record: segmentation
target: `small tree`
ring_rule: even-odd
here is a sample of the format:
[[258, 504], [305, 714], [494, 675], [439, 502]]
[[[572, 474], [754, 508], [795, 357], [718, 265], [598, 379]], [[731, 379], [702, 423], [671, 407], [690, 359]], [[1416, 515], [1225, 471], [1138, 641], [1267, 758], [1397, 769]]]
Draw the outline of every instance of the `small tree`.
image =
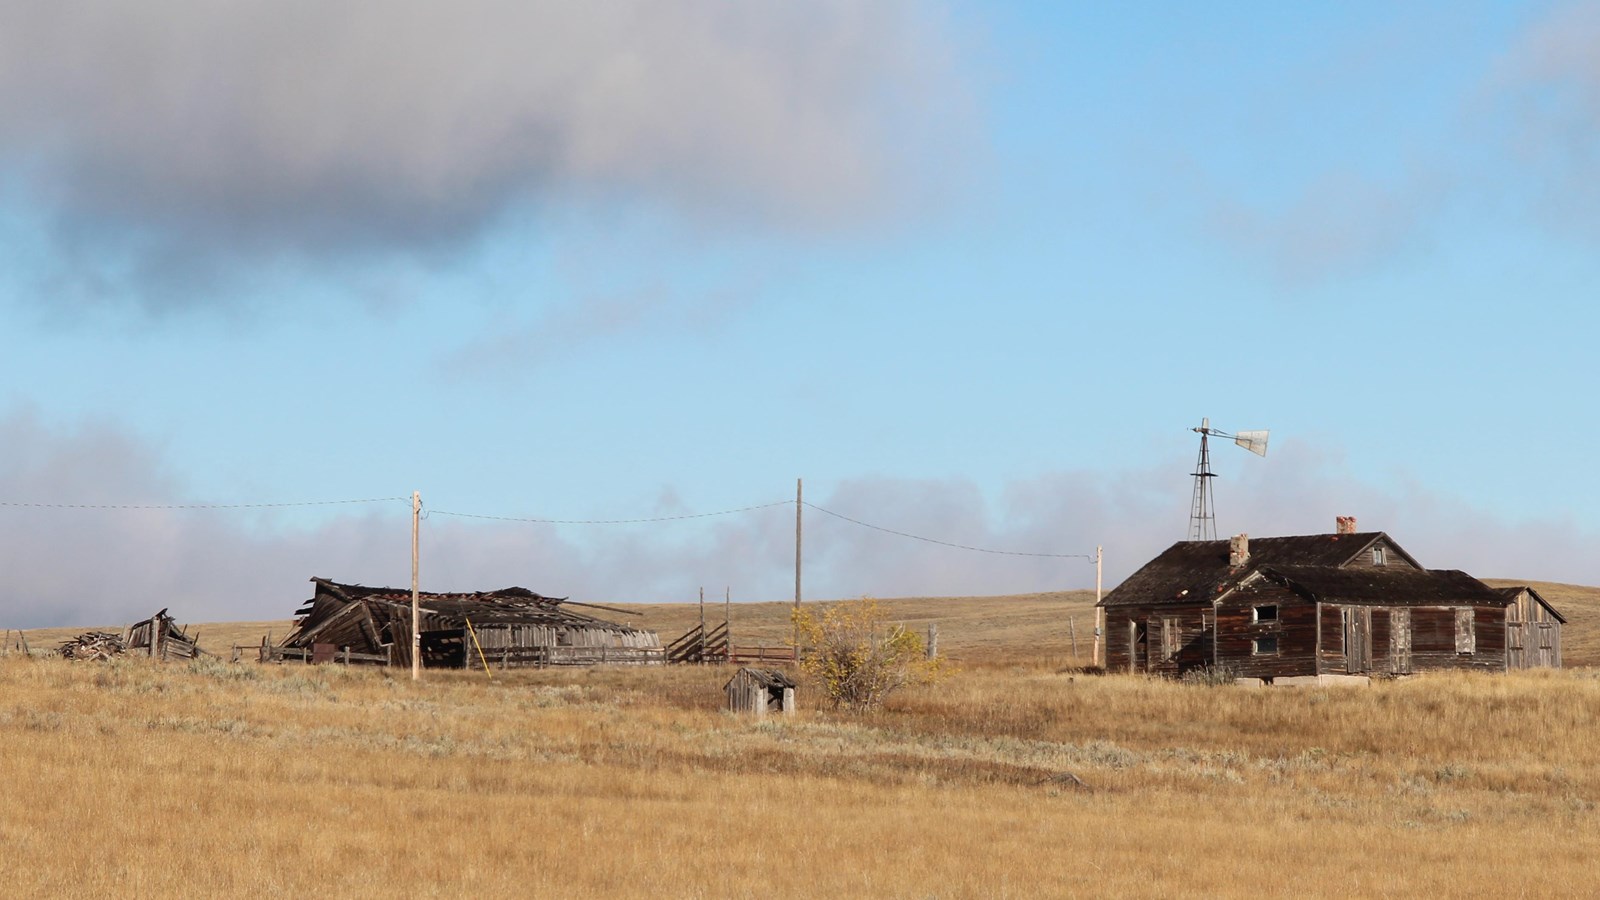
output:
[[924, 660], [924, 645], [921, 637], [899, 625], [891, 625], [881, 604], [870, 598], [825, 605], [818, 614], [810, 609], [795, 611], [793, 618], [805, 654], [800, 663], [801, 670], [815, 679], [832, 706], [863, 710], [879, 706], [889, 694], [907, 684], [931, 682], [940, 674], [939, 660]]

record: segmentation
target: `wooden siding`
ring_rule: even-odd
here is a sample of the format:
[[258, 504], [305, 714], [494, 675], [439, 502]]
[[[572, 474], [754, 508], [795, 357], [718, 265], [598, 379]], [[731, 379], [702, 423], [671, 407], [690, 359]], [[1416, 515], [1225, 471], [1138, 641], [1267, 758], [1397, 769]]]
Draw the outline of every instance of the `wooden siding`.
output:
[[1384, 559], [1383, 566], [1395, 568], [1416, 569], [1401, 553], [1397, 551], [1391, 542], [1379, 540], [1369, 548], [1358, 554], [1341, 568], [1365, 568], [1374, 567], [1373, 554], [1374, 549], [1381, 548]]
[[[1123, 607], [1106, 610], [1106, 665], [1110, 672], [1134, 671], [1174, 677], [1211, 664], [1213, 657], [1240, 677], [1267, 678], [1329, 674], [1400, 675], [1439, 669], [1501, 671], [1507, 664], [1507, 627], [1499, 608], [1442, 606], [1406, 607], [1314, 603], [1277, 584], [1261, 581], [1231, 593], [1214, 610], [1200, 605]], [[1474, 652], [1458, 652], [1458, 610], [1470, 610]], [[1258, 622], [1255, 607], [1276, 606], [1276, 619]], [[1257, 653], [1258, 638], [1277, 638], [1274, 652]], [[1135, 634], [1141, 635], [1135, 656], [1131, 651]]]
[[1561, 623], [1544, 604], [1538, 602], [1527, 589], [1519, 592], [1514, 602], [1506, 609], [1506, 645], [1507, 667], [1512, 669], [1545, 667], [1558, 668], [1562, 666], [1561, 649]]
[[1210, 661], [1212, 612], [1210, 605], [1188, 604], [1180, 606], [1151, 604], [1143, 606], [1124, 606], [1105, 609], [1105, 669], [1114, 672], [1144, 672], [1172, 676], [1208, 665]]
[[[1459, 607], [1449, 606], [1390, 607], [1324, 604], [1320, 616], [1324, 639], [1318, 655], [1324, 672], [1340, 674], [1402, 674], [1441, 669], [1500, 671], [1506, 667], [1506, 627], [1499, 609], [1491, 607]], [[1362, 654], [1347, 644], [1352, 615], [1370, 616], [1370, 652], [1361, 666]], [[1467, 644], [1458, 630], [1458, 621], [1464, 609], [1471, 624], [1472, 653], [1461, 651]], [[1402, 652], [1409, 637], [1410, 654]]]
[[[1239, 677], [1266, 678], [1317, 675], [1317, 642], [1318, 622], [1316, 605], [1284, 587], [1271, 582], [1257, 581], [1230, 594], [1217, 607], [1217, 658], [1220, 664], [1229, 668]], [[1256, 621], [1255, 608], [1260, 606], [1276, 606], [1276, 618], [1269, 621]], [[1276, 650], [1269, 653], [1257, 653], [1259, 638], [1276, 638]]]

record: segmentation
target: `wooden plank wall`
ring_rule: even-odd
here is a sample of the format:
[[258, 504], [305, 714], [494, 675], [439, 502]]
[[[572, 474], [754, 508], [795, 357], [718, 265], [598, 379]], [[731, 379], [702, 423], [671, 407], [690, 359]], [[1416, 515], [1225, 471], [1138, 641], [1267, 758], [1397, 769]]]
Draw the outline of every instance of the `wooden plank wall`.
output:
[[1524, 589], [1507, 609], [1507, 668], [1561, 667], [1561, 624], [1544, 605], [1535, 600], [1530, 592]]
[[[1133, 671], [1172, 675], [1209, 664], [1211, 648], [1211, 608], [1209, 604], [1146, 604], [1110, 607], [1105, 610], [1105, 664], [1108, 672]], [[1130, 622], [1145, 626], [1147, 637], [1135, 660], [1130, 653]], [[1168, 659], [1163, 652], [1165, 630], [1169, 621], [1174, 624], [1177, 653]]]
[[[1396, 553], [1392, 545], [1384, 541], [1379, 541], [1372, 546], [1377, 547], [1382, 547], [1384, 551], [1384, 567], [1408, 569], [1415, 569], [1416, 567], [1407, 562], [1404, 557]], [[1372, 548], [1368, 548], [1342, 567], [1345, 568], [1375, 568], [1372, 558]]]
[[[1501, 610], [1494, 607], [1476, 607], [1472, 611], [1474, 651], [1468, 655], [1458, 651], [1457, 606], [1419, 606], [1409, 608], [1411, 644], [1409, 671], [1455, 670], [1502, 671], [1506, 668], [1506, 626]], [[1337, 674], [1405, 674], [1406, 661], [1393, 655], [1395, 614], [1399, 608], [1374, 606], [1323, 604], [1320, 616], [1323, 639], [1319, 655], [1323, 672]], [[1347, 667], [1344, 640], [1343, 613], [1347, 609], [1369, 609], [1372, 621], [1370, 664], [1366, 671], [1351, 672]]]
[[[1221, 664], [1231, 668], [1240, 677], [1262, 678], [1316, 675], [1317, 671], [1317, 605], [1272, 582], [1258, 581], [1230, 594], [1218, 607], [1217, 655]], [[1261, 654], [1256, 652], [1256, 638], [1277, 637], [1277, 652]], [[1254, 611], [1257, 606], [1276, 606], [1277, 619], [1268, 621], [1255, 622]]]

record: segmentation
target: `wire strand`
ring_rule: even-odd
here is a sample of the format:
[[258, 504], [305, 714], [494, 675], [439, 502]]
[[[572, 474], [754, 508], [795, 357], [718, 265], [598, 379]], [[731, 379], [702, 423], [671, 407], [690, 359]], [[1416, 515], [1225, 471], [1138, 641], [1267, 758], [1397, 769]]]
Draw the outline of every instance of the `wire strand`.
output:
[[793, 505], [794, 500], [784, 500], [774, 502], [712, 512], [630, 519], [592, 519], [580, 520], [501, 516], [437, 510], [430, 510], [436, 515], [487, 520], [549, 524], [590, 525], [642, 524], [705, 518], [728, 515], [786, 505]]
[[188, 504], [82, 504], [0, 501], [0, 507], [15, 508], [79, 509], [90, 510], [184, 510], [284, 508], [405, 501], [409, 503], [410, 497], [383, 497], [354, 499], [264, 503], [243, 503], [221, 504], [196, 503]]
[[830, 510], [805, 501], [805, 506], [836, 518], [870, 529], [924, 542], [967, 551], [998, 555], [1047, 558], [1072, 558], [1093, 561], [1096, 557], [1086, 554], [1069, 554], [1026, 552], [989, 549], [955, 543], [926, 537], [871, 524]]

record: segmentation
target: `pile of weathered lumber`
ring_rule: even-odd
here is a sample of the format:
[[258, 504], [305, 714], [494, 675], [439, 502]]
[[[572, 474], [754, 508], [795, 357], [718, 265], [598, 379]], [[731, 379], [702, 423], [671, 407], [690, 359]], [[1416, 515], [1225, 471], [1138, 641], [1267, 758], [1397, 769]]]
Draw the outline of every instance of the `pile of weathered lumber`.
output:
[[126, 649], [122, 637], [116, 634], [92, 631], [83, 633], [74, 639], [62, 642], [59, 652], [65, 658], [75, 660], [108, 660], [123, 653]]

